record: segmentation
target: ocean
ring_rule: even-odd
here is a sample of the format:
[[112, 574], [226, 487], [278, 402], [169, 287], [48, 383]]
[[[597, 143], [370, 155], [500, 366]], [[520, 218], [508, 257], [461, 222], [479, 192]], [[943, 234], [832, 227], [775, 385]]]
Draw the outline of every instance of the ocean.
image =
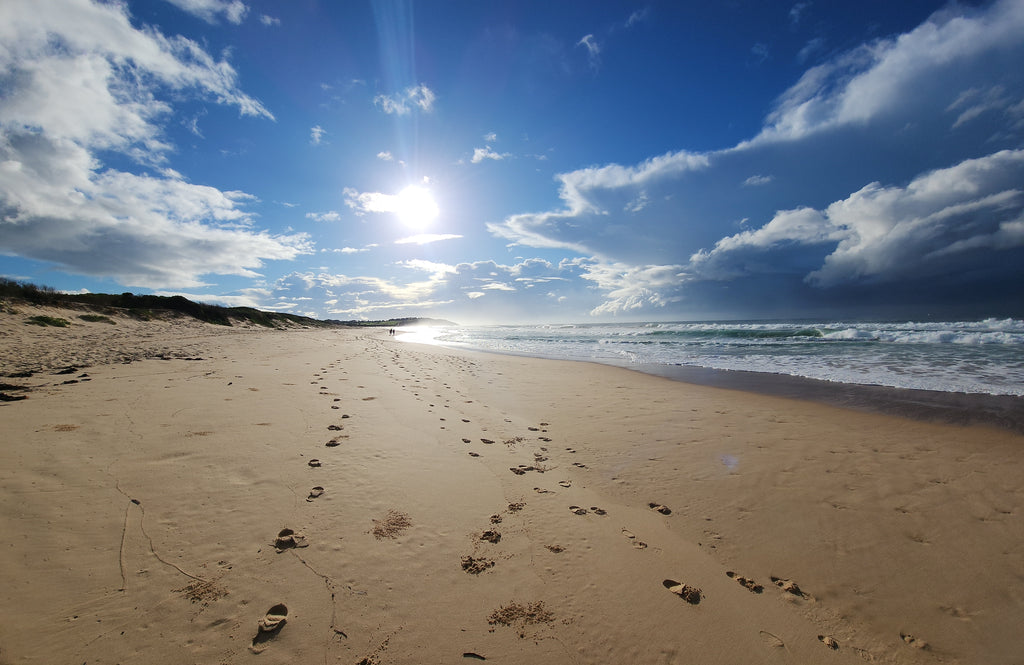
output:
[[739, 321], [717, 322], [470, 326], [405, 329], [404, 341], [422, 342], [476, 350], [610, 364], [673, 376], [673, 368], [752, 373], [812, 379], [847, 386], [878, 386], [908, 390], [991, 396], [1024, 396], [1024, 321], [1016, 319], [989, 319], [978, 321], [920, 322], [887, 322]]

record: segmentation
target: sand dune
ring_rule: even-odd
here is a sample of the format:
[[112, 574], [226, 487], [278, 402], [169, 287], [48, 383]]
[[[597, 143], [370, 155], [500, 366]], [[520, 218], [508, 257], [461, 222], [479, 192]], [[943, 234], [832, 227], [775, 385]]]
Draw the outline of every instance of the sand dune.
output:
[[47, 312], [73, 321], [67, 329], [25, 326], [28, 309], [0, 314], [0, 349], [6, 394], [26, 398], [0, 404], [0, 524], [4, 531], [0, 663], [407, 663], [483, 661], [509, 663], [1013, 663], [1020, 659], [1018, 628], [1024, 621], [1021, 435], [994, 429], [944, 426], [684, 383], [598, 365], [457, 352], [396, 342], [383, 330], [244, 330], [178, 321], [89, 323], [72, 312]]

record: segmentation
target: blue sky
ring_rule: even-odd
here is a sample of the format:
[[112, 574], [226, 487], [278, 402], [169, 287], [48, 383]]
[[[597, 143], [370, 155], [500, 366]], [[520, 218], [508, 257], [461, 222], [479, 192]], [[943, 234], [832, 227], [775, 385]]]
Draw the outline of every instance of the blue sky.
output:
[[466, 323], [815, 317], [960, 318], [1024, 314], [1024, 0], [959, 3], [861, 0], [857, 2], [401, 2], [154, 0], [103, 3], [86, 0], [8, 0], [0, 4], [0, 274], [65, 290], [181, 294], [196, 300], [341, 319], [435, 316]]

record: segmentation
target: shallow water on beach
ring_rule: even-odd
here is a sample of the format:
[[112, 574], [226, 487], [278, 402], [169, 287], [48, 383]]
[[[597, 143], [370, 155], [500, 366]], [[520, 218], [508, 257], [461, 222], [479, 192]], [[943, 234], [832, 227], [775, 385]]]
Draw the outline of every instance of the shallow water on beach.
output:
[[402, 339], [478, 350], [552, 358], [592, 361], [622, 366], [680, 366], [786, 375], [840, 383], [959, 393], [1024, 396], [1024, 321], [1015, 319], [988, 319], [964, 322], [844, 322], [774, 321], [490, 326], [406, 329]]

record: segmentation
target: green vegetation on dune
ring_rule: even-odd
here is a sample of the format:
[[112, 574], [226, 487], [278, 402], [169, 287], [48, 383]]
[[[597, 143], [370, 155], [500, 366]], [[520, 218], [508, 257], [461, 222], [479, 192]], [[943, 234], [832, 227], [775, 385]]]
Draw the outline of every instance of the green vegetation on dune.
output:
[[54, 327], [66, 327], [70, 325], [70, 322], [63, 318], [47, 316], [33, 316], [26, 320], [26, 324], [37, 325], [43, 327], [51, 326]]
[[[455, 325], [447, 321], [412, 317], [375, 321], [355, 321], [323, 320], [280, 312], [269, 312], [247, 307], [226, 307], [194, 302], [182, 296], [137, 295], [132, 293], [112, 294], [89, 293], [77, 294], [61, 293], [52, 288], [0, 278], [0, 299], [12, 299], [26, 301], [34, 305], [67, 307], [91, 310], [109, 314], [119, 311], [140, 320], [150, 320], [161, 313], [171, 312], [192, 317], [198, 320], [217, 325], [232, 326], [232, 321], [245, 322], [270, 328], [294, 326], [317, 327], [396, 327], [422, 324]], [[96, 315], [81, 315], [82, 320], [114, 323], [109, 317]], [[37, 325], [70, 325], [68, 321], [60, 319], [63, 323], [28, 321]], [[35, 319], [52, 319], [55, 317], [31, 317]]]

